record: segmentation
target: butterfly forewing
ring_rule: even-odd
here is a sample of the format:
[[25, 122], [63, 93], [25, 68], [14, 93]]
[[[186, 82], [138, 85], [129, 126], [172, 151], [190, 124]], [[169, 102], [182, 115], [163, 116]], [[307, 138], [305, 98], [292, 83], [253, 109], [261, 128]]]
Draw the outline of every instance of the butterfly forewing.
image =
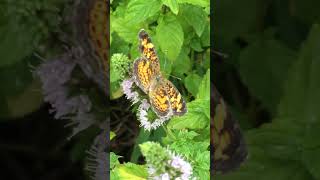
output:
[[135, 81], [138, 86], [146, 93], [148, 93], [150, 88], [151, 83], [154, 79], [155, 77], [159, 75], [160, 72], [159, 72], [149, 60], [144, 57], [140, 57], [134, 61], [133, 68], [133, 72]]
[[154, 67], [157, 71], [160, 71], [160, 65], [158, 56], [154, 47], [154, 45], [151, 40], [150, 36], [146, 33], [146, 31], [142, 29], [142, 30], [139, 31], [139, 50], [142, 55], [143, 56], [149, 60], [150, 60]]

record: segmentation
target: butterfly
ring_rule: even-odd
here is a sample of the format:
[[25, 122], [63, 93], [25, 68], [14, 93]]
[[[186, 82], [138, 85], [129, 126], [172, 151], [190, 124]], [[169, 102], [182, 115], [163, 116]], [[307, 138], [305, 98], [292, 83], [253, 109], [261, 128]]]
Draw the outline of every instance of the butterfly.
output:
[[239, 167], [246, 158], [248, 153], [239, 125], [232, 115], [223, 99], [213, 84], [212, 83], [211, 94], [211, 100], [210, 104], [211, 112], [211, 120], [210, 124], [211, 136], [211, 174], [214, 174], [218, 172], [225, 173]]
[[133, 75], [136, 85], [145, 93], [149, 96], [149, 100], [152, 108], [155, 113], [160, 117], [167, 117], [172, 115], [183, 116], [187, 111], [186, 103], [181, 94], [173, 84], [161, 74], [160, 69], [159, 57], [157, 55], [154, 45], [151, 40], [151, 39], [145, 30], [141, 29], [138, 34], [139, 42], [139, 49], [141, 56], [134, 61], [133, 66]]

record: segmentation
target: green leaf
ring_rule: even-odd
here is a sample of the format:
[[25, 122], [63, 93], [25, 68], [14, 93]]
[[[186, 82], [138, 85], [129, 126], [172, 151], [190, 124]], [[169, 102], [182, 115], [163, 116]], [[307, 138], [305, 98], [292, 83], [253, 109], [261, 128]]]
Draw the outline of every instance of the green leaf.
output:
[[181, 9], [179, 13], [179, 16], [183, 17], [190, 26], [192, 26], [199, 38], [201, 36], [205, 28], [209, 21], [208, 17], [206, 14], [206, 13], [203, 8], [196, 6], [185, 4], [186, 5], [181, 5]]
[[264, 106], [268, 108], [271, 112], [275, 113], [278, 104], [283, 91], [283, 83], [287, 76], [288, 70], [296, 55], [293, 51], [282, 44], [280, 42], [273, 39], [258, 38], [258, 40], [254, 42], [242, 51], [239, 58], [240, 68], [240, 74], [243, 81], [247, 86], [252, 94], [261, 100]]
[[139, 132], [139, 134], [135, 142], [136, 142], [133, 149], [131, 156], [131, 162], [135, 162], [134, 163], [138, 162], [138, 158], [139, 158], [141, 154], [139, 146], [139, 144], [141, 144], [149, 140], [150, 134], [150, 132], [149, 131], [145, 131], [142, 127]]
[[209, 47], [210, 45], [210, 25], [211, 24], [207, 23], [206, 27], [205, 27], [203, 32], [200, 38], [201, 39], [201, 43], [202, 47]]
[[309, 23], [311, 24], [317, 22], [315, 23], [320, 23], [320, 13], [318, 8], [320, 5], [320, 1], [314, 0], [306, 0], [302, 1], [298, 0], [292, 0], [291, 5], [292, 8], [294, 8], [294, 11], [292, 11], [292, 14], [299, 19], [305, 22], [305, 23]]
[[232, 173], [227, 176], [221, 177], [218, 175], [214, 178], [225, 179], [231, 179], [237, 177], [237, 179], [250, 179], [257, 176], [263, 177], [259, 179], [293, 179], [297, 180], [304, 179], [320, 179], [320, 142], [315, 139], [319, 135], [320, 127], [320, 114], [319, 110], [320, 102], [320, 93], [319, 95], [320, 86], [320, 54], [319, 50], [320, 46], [320, 29], [319, 25], [314, 25], [311, 30], [307, 39], [303, 44], [297, 59], [289, 70], [285, 85], [284, 93], [279, 105], [277, 118], [273, 119], [271, 124], [264, 125], [257, 129], [249, 131], [246, 135], [246, 138], [250, 154], [248, 161], [244, 165], [237, 173]]
[[178, 56], [181, 50], [182, 45], [184, 40], [184, 35], [183, 30], [181, 26], [174, 16], [170, 15], [167, 15], [163, 21], [157, 26], [156, 31], [156, 37], [161, 49], [161, 51], [165, 53], [169, 60], [174, 61]]
[[163, 4], [164, 4], [169, 7], [172, 12], [177, 15], [179, 11], [179, 7], [178, 0], [162, 0]]
[[188, 111], [184, 116], [179, 117], [175, 117], [170, 120], [167, 126], [168, 128], [173, 129], [183, 129], [187, 128], [194, 129], [202, 129], [208, 125], [209, 124], [210, 116], [210, 100], [197, 99], [189, 103], [187, 103], [187, 107]]
[[[126, 41], [127, 43], [138, 44], [138, 33], [141, 27], [142, 26], [137, 25], [133, 25], [129, 24], [127, 20], [123, 18], [118, 18], [111, 16], [111, 21], [110, 19], [111, 24], [111, 28], [125, 41]], [[112, 40], [115, 41], [115, 40], [116, 39]], [[118, 51], [117, 53], [119, 53]]]
[[210, 69], [208, 69], [200, 84], [197, 96], [197, 98], [202, 99], [204, 99], [209, 100], [210, 98]]
[[146, 180], [148, 176], [148, 174], [145, 166], [143, 165], [138, 165], [131, 163], [127, 163], [121, 166], [117, 169], [120, 179], [124, 179], [141, 180]]
[[119, 72], [115, 70], [116, 69], [112, 67], [114, 66], [110, 66], [110, 83], [114, 83], [120, 80], [121, 79], [120, 76]]
[[110, 152], [110, 169], [114, 169], [116, 166], [120, 165], [120, 162], [118, 160], [121, 156], [116, 155], [114, 152]]
[[14, 22], [14, 20], [12, 20], [13, 22], [10, 22], [7, 24], [0, 26], [0, 35], [1, 33], [0, 42], [0, 52], [1, 56], [0, 67], [3, 66], [8, 66], [23, 60], [26, 56], [31, 54], [31, 53], [34, 49], [34, 38], [33, 40], [34, 33], [32, 29], [28, 28], [23, 25], [18, 27]]
[[191, 41], [190, 45], [193, 50], [197, 52], [202, 52], [203, 50], [201, 46], [201, 41], [199, 37], [194, 37]]
[[210, 4], [209, 0], [179, 0], [179, 3], [186, 3], [199, 6], [202, 7], [209, 7], [210, 5]]
[[316, 179], [320, 179], [320, 143], [313, 138], [318, 136], [320, 129], [320, 113], [319, 109], [320, 105], [320, 70], [319, 72], [320, 64], [320, 26], [316, 24], [311, 29], [308, 38], [303, 44], [298, 59], [294, 64], [290, 70], [286, 84], [284, 97], [279, 106], [279, 117], [290, 117], [295, 119], [291, 122], [299, 124], [304, 131], [302, 145], [302, 162]]
[[144, 21], [148, 18], [152, 16], [157, 14], [160, 10], [162, 5], [161, 0], [151, 0], [147, 1], [143, 0], [131, 0], [128, 5], [127, 8], [126, 20], [128, 20], [128, 23], [131, 24], [136, 24]]
[[200, 82], [202, 78], [197, 74], [194, 73], [190, 73], [184, 80], [184, 82], [185, 86], [190, 93], [194, 96], [196, 96], [198, 92], [199, 86], [199, 82]]
[[110, 140], [112, 140], [116, 135], [112, 130], [110, 133]]
[[176, 60], [176, 61], [173, 62], [173, 66], [172, 71], [174, 75], [180, 77], [180, 78], [184, 77], [184, 74], [188, 74], [188, 73], [191, 69], [191, 61], [189, 56], [188, 55], [187, 50], [186, 48], [182, 48], [179, 55]]
[[[194, 176], [199, 178], [200, 179], [209, 179], [210, 157], [210, 152], [208, 149], [210, 142], [209, 138], [205, 139], [205, 140], [197, 138], [201, 135], [193, 131], [181, 130], [175, 130], [169, 132], [167, 137], [165, 139], [164, 137], [164, 142], [167, 142], [170, 149], [171, 149], [175, 152], [182, 155], [186, 158], [188, 162], [190, 162], [193, 168], [193, 174]], [[209, 129], [206, 130], [209, 131]]]
[[221, 1], [216, 1], [214, 10], [215, 8], [214, 16], [216, 17], [213, 22], [213, 27], [216, 27], [213, 34], [214, 34], [213, 39], [217, 42], [214, 44], [231, 44], [235, 37], [239, 37], [251, 32], [260, 27], [259, 22], [264, 22], [262, 18], [265, 18], [264, 11], [263, 1], [257, 0], [245, 0], [241, 1], [227, 0]]

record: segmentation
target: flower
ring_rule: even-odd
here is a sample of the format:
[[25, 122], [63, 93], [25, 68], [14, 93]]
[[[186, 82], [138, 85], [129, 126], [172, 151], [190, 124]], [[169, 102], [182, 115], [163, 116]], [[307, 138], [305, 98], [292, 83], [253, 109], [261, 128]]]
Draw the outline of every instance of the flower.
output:
[[140, 99], [139, 100], [139, 95], [136, 91], [132, 91], [132, 86], [134, 82], [133, 78], [128, 78], [130, 79], [125, 79], [121, 84], [123, 92], [126, 96], [127, 99], [131, 100], [133, 104], [137, 103]]
[[86, 170], [92, 173], [92, 179], [99, 180], [103, 180], [107, 179], [108, 175], [107, 163], [108, 161], [109, 156], [106, 151], [107, 147], [107, 143], [106, 138], [107, 130], [103, 130], [95, 139], [89, 151], [86, 152], [91, 156], [87, 158], [88, 162], [87, 160]]
[[[168, 180], [172, 179], [179, 180], [188, 180], [192, 178], [192, 171], [192, 167], [189, 162], [186, 161], [179, 155], [174, 154], [173, 152], [166, 148], [165, 152], [170, 155], [169, 156], [170, 159], [165, 162], [161, 167], [157, 166], [159, 168], [157, 169], [154, 167], [157, 165], [149, 164], [148, 165], [148, 169], [149, 177], [155, 180]], [[196, 178], [194, 177], [193, 177], [194, 180]]]
[[149, 114], [147, 113], [150, 107], [150, 105], [146, 99], [143, 99], [141, 102], [141, 103], [139, 106], [137, 115], [140, 122], [140, 127], [142, 127], [146, 130], [149, 131], [153, 129], [157, 129], [159, 127], [166, 121], [170, 119], [172, 115], [172, 113], [169, 113], [169, 115], [155, 119], [153, 122], [150, 122], [150, 121], [147, 116]]
[[182, 173], [180, 178], [182, 179], [180, 180], [188, 180], [190, 177], [192, 173], [192, 168], [190, 164], [184, 160], [183, 160], [181, 156], [177, 155], [175, 155], [172, 153], [171, 155], [172, 159], [168, 162], [171, 166], [178, 170]]
[[76, 65], [76, 61], [72, 58], [72, 54], [67, 53], [57, 58], [46, 61], [39, 66], [35, 72], [39, 76], [42, 83], [42, 88], [44, 96], [44, 100], [50, 103], [53, 108], [49, 111], [55, 113], [54, 117], [57, 119], [69, 119], [72, 121], [65, 125], [67, 126], [74, 125], [72, 134], [70, 135], [69, 139], [76, 134], [81, 131], [87, 128], [96, 122], [95, 117], [91, 112], [92, 106], [91, 101], [87, 95], [83, 94], [72, 96], [69, 95], [69, 88], [67, 83], [71, 78], [72, 73]]

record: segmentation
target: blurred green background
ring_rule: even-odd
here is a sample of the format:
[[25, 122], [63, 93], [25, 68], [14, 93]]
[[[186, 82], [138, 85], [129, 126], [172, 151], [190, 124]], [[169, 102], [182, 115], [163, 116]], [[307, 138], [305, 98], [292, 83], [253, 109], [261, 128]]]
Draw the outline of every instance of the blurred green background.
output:
[[320, 1], [314, 0], [284, 0], [280, 1], [274, 0], [246, 0], [240, 1], [224, 0], [213, 3], [213, 27], [212, 32], [213, 48], [217, 51], [225, 54], [226, 58], [217, 57], [213, 63], [212, 78], [220, 92], [224, 97], [244, 131], [249, 153], [247, 161], [237, 170], [228, 174], [214, 176], [213, 178], [224, 180], [229, 179], [242, 179], [305, 180], [320, 179], [320, 144], [318, 139], [320, 135], [320, 46], [320, 27], [319, 23], [320, 17]]

